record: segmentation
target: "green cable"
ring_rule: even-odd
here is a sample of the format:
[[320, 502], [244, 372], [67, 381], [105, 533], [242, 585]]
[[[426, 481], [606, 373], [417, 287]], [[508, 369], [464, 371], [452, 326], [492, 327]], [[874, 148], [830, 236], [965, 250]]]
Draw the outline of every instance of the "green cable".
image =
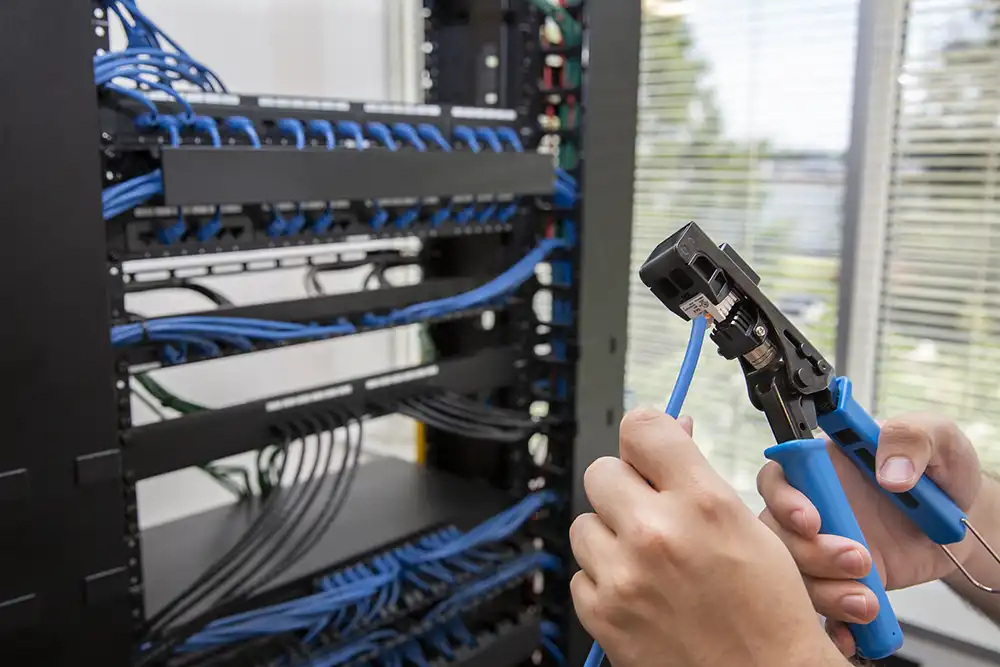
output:
[[[582, 40], [582, 29], [579, 23], [562, 7], [557, 6], [548, 0], [530, 0], [528, 1], [556, 23], [562, 33], [564, 46], [569, 47], [578, 46]], [[566, 4], [572, 6], [577, 6], [581, 0], [572, 0]]]
[[[211, 464], [206, 464], [198, 467], [239, 499], [249, 498], [251, 494], [250, 475], [246, 469], [238, 466], [230, 466]], [[207, 407], [181, 398], [169, 391], [147, 373], [142, 373], [134, 376], [135, 380], [154, 398], [164, 407], [169, 408], [184, 415], [207, 411]], [[233, 476], [239, 477], [244, 482], [242, 487], [231, 478]]]

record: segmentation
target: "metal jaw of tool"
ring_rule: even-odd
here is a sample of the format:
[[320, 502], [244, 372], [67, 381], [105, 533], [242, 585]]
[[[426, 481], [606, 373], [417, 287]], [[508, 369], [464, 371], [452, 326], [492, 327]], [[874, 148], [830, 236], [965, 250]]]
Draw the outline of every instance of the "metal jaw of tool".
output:
[[[767, 450], [764, 455], [780, 463], [790, 483], [808, 496], [821, 512], [824, 533], [839, 534], [866, 543], [829, 459], [825, 443], [812, 434], [819, 427], [881, 491], [875, 468], [879, 426], [852, 397], [849, 379], [835, 377], [832, 366], [759, 288], [759, 277], [729, 244], [717, 245], [692, 221], [656, 247], [640, 269], [640, 279], [665, 306], [685, 320], [705, 316], [713, 327], [710, 336], [722, 357], [738, 361], [744, 374], [751, 403], [764, 413], [778, 445]], [[989, 592], [1000, 592], [975, 580], [946, 546], [965, 539], [967, 527], [999, 563], [1000, 557], [969, 523], [966, 515], [930, 480], [924, 476], [910, 492], [898, 494], [882, 491], [939, 546], [977, 588]], [[865, 658], [878, 659], [896, 651], [903, 638], [877, 572], [860, 580], [874, 590], [882, 605], [879, 617], [873, 624], [852, 626], [859, 649]]]

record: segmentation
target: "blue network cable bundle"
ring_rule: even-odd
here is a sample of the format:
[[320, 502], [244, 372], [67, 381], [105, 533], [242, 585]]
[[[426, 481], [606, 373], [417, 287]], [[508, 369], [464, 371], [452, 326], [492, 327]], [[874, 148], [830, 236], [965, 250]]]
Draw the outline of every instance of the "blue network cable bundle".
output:
[[[250, 95], [226, 88], [226, 69], [167, 32], [144, 0], [95, 0], [83, 3], [13, 3], [0, 26], [10, 50], [0, 67], [0, 79], [19, 99], [5, 108], [2, 195], [10, 234], [3, 289], [11, 364], [5, 364], [5, 436], [0, 446], [0, 641], [7, 664], [123, 667], [546, 666], [578, 663], [585, 638], [573, 616], [567, 585], [574, 568], [567, 538], [569, 523], [587, 505], [579, 484], [587, 462], [614, 449], [625, 341], [635, 86], [622, 72], [637, 71], [638, 0], [598, 7], [585, 0], [424, 0], [422, 102], [369, 102], [286, 95]], [[204, 404], [173, 389], [172, 366], [219, 385], [229, 358], [280, 360], [289, 346], [309, 346], [336, 361], [342, 339], [406, 328], [420, 333], [420, 361], [393, 367], [376, 358], [362, 375], [278, 393], [260, 376], [263, 399]], [[227, 504], [152, 526], [136, 486], [149, 480], [166, 489], [186, 469], [232, 498]], [[417, 423], [414, 461], [375, 455], [371, 422], [391, 414]], [[302, 294], [263, 304], [234, 299], [224, 285], [294, 271]], [[179, 291], [201, 302], [184, 310], [167, 300], [149, 301]], [[588, 42], [592, 22], [605, 27]]]

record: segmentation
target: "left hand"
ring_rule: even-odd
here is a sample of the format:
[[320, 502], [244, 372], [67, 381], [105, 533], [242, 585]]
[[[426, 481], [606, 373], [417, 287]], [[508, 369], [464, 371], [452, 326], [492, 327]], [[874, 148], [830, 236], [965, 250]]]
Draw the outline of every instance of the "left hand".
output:
[[601, 643], [614, 667], [741, 667], [763, 665], [774, 667], [847, 667], [847, 663], [821, 628], [795, 563], [781, 541], [749, 511], [731, 487], [711, 468], [685, 429], [677, 421], [657, 411], [641, 410], [628, 413], [620, 428], [620, 460], [608, 457], [595, 461], [584, 474], [586, 494], [597, 513], [580, 515], [570, 528], [573, 553], [582, 568], [572, 579], [571, 588], [577, 613], [586, 630]]

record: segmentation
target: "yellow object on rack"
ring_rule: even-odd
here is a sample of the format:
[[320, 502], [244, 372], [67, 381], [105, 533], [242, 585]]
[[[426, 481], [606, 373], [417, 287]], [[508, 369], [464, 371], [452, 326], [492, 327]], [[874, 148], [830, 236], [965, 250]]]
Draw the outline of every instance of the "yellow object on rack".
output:
[[426, 433], [426, 429], [424, 424], [420, 422], [416, 422], [416, 461], [418, 465], [425, 465], [426, 463], [427, 452]]

